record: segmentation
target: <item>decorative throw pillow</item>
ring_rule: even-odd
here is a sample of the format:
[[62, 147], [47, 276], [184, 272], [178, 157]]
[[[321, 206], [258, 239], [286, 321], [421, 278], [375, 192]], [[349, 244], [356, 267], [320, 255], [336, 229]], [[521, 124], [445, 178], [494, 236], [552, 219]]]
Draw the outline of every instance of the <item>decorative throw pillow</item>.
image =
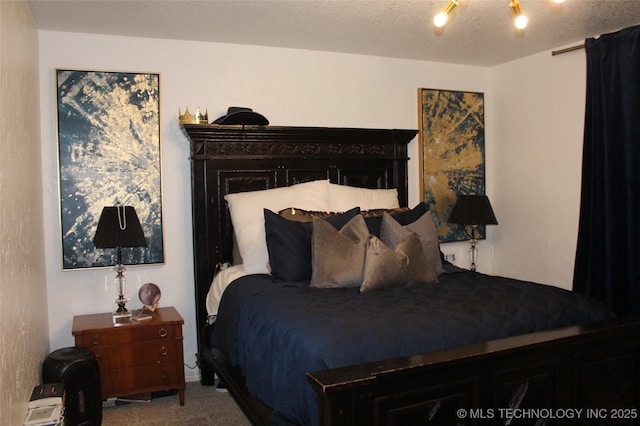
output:
[[372, 209], [361, 211], [362, 216], [365, 218], [365, 223], [368, 218], [375, 217], [380, 217], [381, 219], [383, 213], [385, 212], [393, 216], [394, 214], [403, 213], [409, 212], [411, 210], [407, 207], [397, 207], [399, 208], [387, 209]]
[[404, 226], [414, 222], [422, 217], [429, 209], [426, 203], [421, 202], [412, 209], [405, 212], [396, 213], [391, 215], [399, 224]]
[[[286, 281], [307, 281], [311, 279], [312, 273], [312, 258], [311, 251], [313, 225], [311, 221], [302, 222], [289, 220], [267, 209], [264, 209], [266, 239], [272, 276], [277, 280]], [[322, 216], [324, 220], [336, 229], [340, 229], [351, 219], [359, 213], [359, 208], [355, 208], [347, 212]]]
[[355, 287], [360, 287], [362, 283], [366, 247], [369, 237], [369, 232], [362, 216], [358, 214], [338, 231], [325, 220], [313, 218], [312, 255], [313, 270], [310, 286], [320, 288]]
[[360, 207], [361, 210], [380, 209], [390, 209], [399, 207], [398, 194], [396, 189], [372, 189], [352, 187], [344, 185], [330, 184], [328, 190], [330, 211], [345, 211], [355, 207]]
[[409, 233], [413, 232], [417, 234], [423, 247], [424, 254], [427, 260], [431, 265], [437, 276], [444, 272], [440, 255], [438, 233], [431, 212], [425, 212], [420, 218], [415, 221], [404, 226], [399, 223], [389, 215], [384, 213], [381, 226], [381, 239], [389, 245], [394, 246]]
[[373, 209], [362, 211], [361, 212], [369, 229], [369, 233], [379, 238], [380, 236], [380, 230], [382, 219], [382, 214], [386, 212], [393, 217], [398, 217], [398, 221], [402, 220], [404, 225], [407, 219], [402, 219], [406, 216], [416, 216], [414, 220], [424, 213], [424, 211], [419, 212], [419, 214], [414, 213], [415, 208], [410, 210], [408, 207], [398, 207], [400, 208], [388, 209]]
[[375, 236], [371, 236], [367, 245], [363, 281], [359, 291], [364, 292], [381, 289], [397, 285], [404, 285], [418, 282], [431, 283], [437, 282], [437, 277], [430, 264], [425, 257], [421, 243], [417, 235], [411, 232], [407, 234], [395, 244], [386, 244]]
[[263, 208], [275, 211], [291, 206], [311, 210], [326, 211], [330, 210], [328, 202], [328, 180], [320, 180], [279, 188], [228, 194], [224, 197], [227, 202], [244, 269], [248, 274], [263, 273], [269, 273], [268, 256], [266, 241]]
[[[282, 209], [277, 214], [286, 219], [291, 221], [302, 222], [312, 222], [314, 217], [320, 218], [324, 218], [336, 215], [341, 213], [336, 212], [320, 211], [311, 211], [293, 207], [288, 207], [290, 208]], [[361, 209], [357, 208], [355, 210], [359, 211]]]

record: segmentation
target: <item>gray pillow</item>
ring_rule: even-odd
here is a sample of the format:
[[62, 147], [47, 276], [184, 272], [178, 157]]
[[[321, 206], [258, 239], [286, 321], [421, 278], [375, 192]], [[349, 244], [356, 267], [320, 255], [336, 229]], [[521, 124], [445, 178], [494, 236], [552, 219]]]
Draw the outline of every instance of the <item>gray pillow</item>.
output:
[[363, 217], [359, 214], [354, 217], [338, 231], [323, 219], [313, 218], [312, 253], [312, 263], [313, 267], [310, 287], [323, 288], [354, 287], [360, 287], [363, 279], [365, 252], [369, 235], [368, 229]]
[[365, 292], [390, 287], [396, 285], [404, 285], [418, 282], [431, 283], [437, 282], [437, 277], [430, 264], [424, 254], [421, 242], [415, 233], [410, 232], [399, 240], [394, 236], [393, 241], [398, 243], [386, 244], [375, 236], [371, 236], [368, 243], [366, 253], [363, 282], [360, 288], [360, 292]]
[[384, 212], [381, 227], [381, 238], [384, 243], [390, 246], [395, 246], [409, 233], [414, 232], [418, 237], [422, 245], [423, 250], [427, 260], [431, 265], [437, 277], [444, 272], [441, 259], [439, 246], [438, 233], [431, 212], [427, 211], [417, 220], [405, 226], [400, 225], [394, 218]]

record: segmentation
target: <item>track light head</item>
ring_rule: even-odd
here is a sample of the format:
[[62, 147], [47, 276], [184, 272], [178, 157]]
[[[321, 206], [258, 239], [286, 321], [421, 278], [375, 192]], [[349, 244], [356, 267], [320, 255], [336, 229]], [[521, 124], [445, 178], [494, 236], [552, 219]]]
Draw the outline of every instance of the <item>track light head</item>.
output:
[[455, 9], [458, 5], [458, 0], [449, 0], [449, 1], [445, 8], [439, 13], [435, 16], [433, 22], [436, 27], [442, 27], [447, 23], [448, 17]]
[[528, 19], [522, 11], [519, 0], [511, 0], [509, 5], [514, 15], [514, 23], [516, 27], [521, 30], [525, 28], [528, 23]]
[[[528, 19], [523, 12], [520, 4], [520, 0], [509, 0], [509, 6], [514, 16], [514, 23], [517, 29], [521, 30], [527, 27], [528, 23]], [[433, 22], [436, 27], [442, 27], [447, 23], [448, 18], [457, 7], [458, 5], [458, 0], [448, 0], [448, 2], [444, 9], [434, 17]], [[558, 3], [561, 3], [565, 0], [553, 0]]]

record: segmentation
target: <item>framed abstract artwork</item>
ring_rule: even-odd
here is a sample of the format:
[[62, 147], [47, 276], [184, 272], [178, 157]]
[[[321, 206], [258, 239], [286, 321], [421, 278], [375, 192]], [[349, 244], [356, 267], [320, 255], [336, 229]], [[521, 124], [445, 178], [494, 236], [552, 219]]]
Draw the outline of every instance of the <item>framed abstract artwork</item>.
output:
[[[447, 219], [459, 194], [485, 195], [484, 105], [484, 93], [420, 88], [418, 92], [419, 120], [419, 149], [420, 189], [421, 199], [429, 205], [439, 230], [439, 238], [441, 242], [469, 240], [463, 226], [447, 223]], [[478, 229], [481, 238], [485, 238], [485, 227], [481, 225]]]
[[93, 239], [103, 207], [119, 203], [134, 207], [141, 222], [148, 247], [122, 248], [123, 264], [147, 264], [164, 263], [162, 212], [160, 130], [160, 74], [154, 73], [91, 71], [56, 69], [61, 234], [63, 270], [111, 266], [116, 264], [116, 250], [95, 249]]

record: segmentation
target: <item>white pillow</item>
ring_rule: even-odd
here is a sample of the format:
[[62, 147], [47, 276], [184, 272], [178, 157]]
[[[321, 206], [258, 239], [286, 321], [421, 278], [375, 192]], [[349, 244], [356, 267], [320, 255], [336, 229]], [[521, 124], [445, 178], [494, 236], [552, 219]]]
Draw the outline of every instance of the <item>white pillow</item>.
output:
[[355, 207], [360, 207], [361, 210], [382, 209], [390, 209], [399, 207], [398, 195], [396, 189], [373, 189], [359, 188], [334, 184], [329, 184], [329, 203], [330, 211], [339, 212], [347, 211]]
[[274, 189], [229, 194], [225, 196], [229, 209], [244, 269], [247, 274], [262, 273], [270, 273], [268, 253], [264, 221], [264, 209], [278, 211], [290, 207], [295, 207], [306, 210], [321, 211], [330, 211], [329, 205], [328, 180], [320, 180]]
[[237, 278], [247, 275], [241, 264], [239, 265], [234, 265], [221, 269], [214, 277], [206, 298], [206, 309], [209, 316], [213, 315], [217, 315], [220, 301], [223, 293], [228, 285]]

